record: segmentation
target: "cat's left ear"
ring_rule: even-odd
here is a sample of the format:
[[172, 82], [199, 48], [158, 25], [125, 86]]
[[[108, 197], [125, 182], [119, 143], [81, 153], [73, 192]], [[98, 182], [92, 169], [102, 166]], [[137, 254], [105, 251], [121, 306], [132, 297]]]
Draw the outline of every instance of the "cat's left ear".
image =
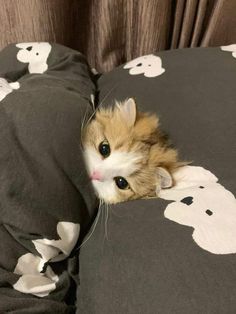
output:
[[162, 167], [158, 167], [157, 170], [157, 179], [156, 194], [159, 194], [160, 190], [163, 189], [169, 188], [173, 186], [173, 180], [171, 175], [166, 169]]
[[134, 126], [136, 120], [136, 116], [137, 110], [135, 100], [133, 98], [129, 98], [129, 99], [125, 101], [121, 106], [120, 104], [120, 110], [122, 114], [128, 125], [129, 126]]

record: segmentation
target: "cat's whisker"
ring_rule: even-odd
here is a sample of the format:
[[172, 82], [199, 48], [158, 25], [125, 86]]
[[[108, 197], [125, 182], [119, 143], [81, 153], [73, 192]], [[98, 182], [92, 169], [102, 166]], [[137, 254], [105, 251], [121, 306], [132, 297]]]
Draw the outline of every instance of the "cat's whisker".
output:
[[94, 111], [95, 109], [95, 95], [93, 94], [91, 94], [91, 102], [93, 109]]
[[113, 90], [114, 92], [114, 90], [118, 85], [118, 83], [114, 85], [113, 86], [105, 95], [101, 101], [99, 105], [99, 106], [103, 105], [104, 102], [111, 93]]
[[119, 218], [123, 218], [130, 217], [130, 215], [118, 215], [112, 208], [111, 206], [109, 209], [112, 214], [116, 217]]
[[105, 227], [105, 237], [107, 241], [108, 239], [108, 226], [109, 212], [109, 207], [108, 207], [109, 205], [105, 203], [105, 219], [104, 223]]
[[91, 232], [88, 234], [87, 238], [84, 239], [84, 240], [79, 247], [80, 248], [90, 239], [94, 232], [99, 220], [102, 208], [103, 201], [101, 200], [99, 200], [99, 203], [98, 212], [94, 222], [93, 225]]
[[86, 127], [92, 119], [96, 113], [98, 111], [101, 104], [99, 105], [98, 106], [93, 112], [88, 119], [85, 126]]
[[[81, 125], [81, 135], [82, 137], [82, 133], [85, 126], [84, 125], [85, 121], [87, 117], [88, 112], [90, 109], [89, 105], [88, 107], [87, 105], [86, 109]], [[91, 96], [90, 102], [92, 106], [93, 111], [95, 111], [96, 110], [95, 105], [95, 97], [92, 93]], [[81, 137], [81, 141], [82, 143], [82, 139]], [[88, 121], [86, 124], [87, 126]]]
[[95, 105], [93, 106], [95, 109], [89, 118], [88, 119], [85, 126], [83, 128], [87, 126], [92, 119], [96, 113], [100, 108], [103, 104], [104, 102], [111, 93], [117, 86], [119, 84], [115, 84], [106, 94], [103, 98], [102, 100], [96, 108], [95, 107]]
[[86, 111], [85, 111], [81, 125], [81, 131], [80, 129], [81, 133], [80, 131], [81, 137], [81, 143], [83, 143], [83, 134], [85, 125], [85, 121], [88, 117], [88, 112], [90, 108], [87, 106], [86, 109]]

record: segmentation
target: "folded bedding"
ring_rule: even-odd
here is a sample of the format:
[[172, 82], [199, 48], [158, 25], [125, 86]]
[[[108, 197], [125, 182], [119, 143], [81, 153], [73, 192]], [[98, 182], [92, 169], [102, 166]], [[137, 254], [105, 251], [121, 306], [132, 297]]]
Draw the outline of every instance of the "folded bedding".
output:
[[65, 313], [74, 312], [73, 298], [75, 282], [78, 282], [78, 265], [73, 249], [79, 245], [96, 213], [96, 199], [86, 172], [82, 155], [81, 142], [81, 127], [84, 119], [92, 114], [91, 95], [95, 95], [95, 87], [92, 74], [84, 57], [79, 53], [63, 46], [46, 43], [26, 43], [8, 46], [0, 54], [0, 202], [0, 313]]
[[[54, 313], [115, 314], [192, 313], [227, 314], [236, 312], [236, 199], [236, 157], [235, 134], [236, 99], [235, 78], [236, 72], [235, 45], [213, 48], [201, 48], [166, 51], [136, 58], [107, 73], [94, 75], [82, 54], [64, 46], [42, 42], [12, 44], [0, 52], [0, 286], [0, 313]], [[108, 206], [99, 204], [86, 170], [81, 141], [81, 133], [84, 125], [100, 106], [109, 107], [130, 97], [134, 98], [140, 111], [156, 113], [159, 117], [162, 128], [167, 131], [182, 160], [189, 160], [193, 162], [177, 170], [174, 175], [175, 184], [172, 188], [160, 191], [159, 198], [136, 200]]]
[[236, 130], [236, 94], [235, 83], [236, 71], [235, 44], [226, 47], [186, 49], [159, 52], [154, 54], [140, 57], [120, 66], [109, 73], [102, 74], [98, 80], [99, 102], [108, 107], [114, 104], [115, 99], [121, 101], [131, 97], [135, 98], [138, 107], [141, 111], [156, 113], [159, 117], [162, 128], [168, 132], [173, 144], [179, 151], [181, 159], [193, 162], [176, 172], [174, 176], [176, 184], [173, 188], [161, 191], [159, 199], [139, 200], [109, 206], [108, 211], [105, 205], [101, 207], [95, 230], [87, 243], [80, 250], [80, 284], [78, 288], [78, 296], [77, 313], [116, 314], [125, 313], [134, 314], [168, 314], [172, 313], [191, 314], [207, 313], [212, 314], [227, 314], [236, 312], [236, 166], [236, 146], [235, 142]]

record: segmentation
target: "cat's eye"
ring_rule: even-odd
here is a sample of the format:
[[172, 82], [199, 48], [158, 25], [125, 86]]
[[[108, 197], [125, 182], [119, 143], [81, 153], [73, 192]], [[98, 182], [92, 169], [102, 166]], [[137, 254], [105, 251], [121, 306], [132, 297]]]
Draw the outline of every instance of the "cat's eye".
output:
[[107, 158], [110, 154], [110, 146], [109, 144], [106, 140], [100, 143], [98, 148], [101, 155], [105, 158]]
[[122, 190], [127, 189], [129, 188], [129, 185], [126, 179], [122, 177], [115, 177], [114, 180], [116, 184], [119, 189], [124, 189]]

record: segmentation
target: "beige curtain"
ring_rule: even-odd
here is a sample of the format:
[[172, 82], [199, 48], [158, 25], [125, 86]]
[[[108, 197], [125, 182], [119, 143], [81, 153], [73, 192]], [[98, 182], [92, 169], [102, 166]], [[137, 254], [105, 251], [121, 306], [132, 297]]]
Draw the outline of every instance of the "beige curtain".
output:
[[50, 41], [60, 43], [81, 51], [85, 54], [91, 65], [100, 71], [107, 71], [124, 62], [140, 55], [166, 49], [187, 47], [224, 45], [236, 42], [236, 0], [0, 0], [0, 25], [1, 29], [0, 48], [11, 42], [34, 41]]

